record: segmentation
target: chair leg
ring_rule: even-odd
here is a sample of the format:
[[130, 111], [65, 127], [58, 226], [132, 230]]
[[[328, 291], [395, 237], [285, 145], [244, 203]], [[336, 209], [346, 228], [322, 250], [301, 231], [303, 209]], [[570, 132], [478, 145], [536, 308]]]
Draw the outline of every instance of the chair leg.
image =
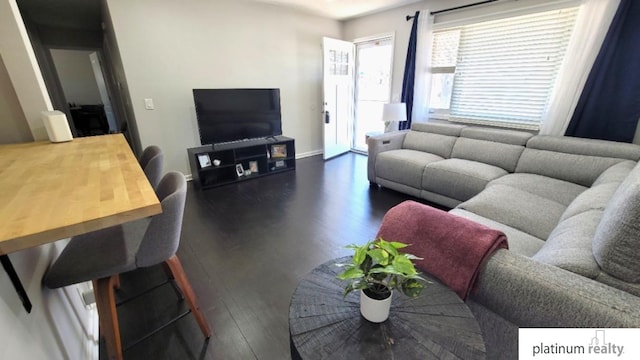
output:
[[93, 280], [93, 285], [95, 294], [100, 326], [100, 329], [105, 339], [108, 358], [122, 360], [122, 349], [115, 303], [114, 289], [115, 276]]
[[114, 276], [114, 289], [116, 290], [120, 290], [121, 286], [119, 274], [115, 275]]
[[177, 284], [188, 303], [189, 306], [203, 334], [208, 338], [211, 336], [211, 332], [205, 318], [198, 307], [195, 294], [187, 277], [177, 255], [173, 255], [172, 257], [165, 261], [175, 279]]
[[166, 262], [164, 262], [162, 267], [176, 295], [180, 300], [184, 300], [184, 297], [177, 285], [175, 278], [172, 273], [171, 270]]

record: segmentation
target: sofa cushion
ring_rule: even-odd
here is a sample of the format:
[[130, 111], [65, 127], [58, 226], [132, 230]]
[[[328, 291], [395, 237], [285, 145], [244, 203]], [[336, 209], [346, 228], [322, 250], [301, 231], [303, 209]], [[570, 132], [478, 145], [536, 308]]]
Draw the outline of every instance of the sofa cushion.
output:
[[593, 241], [593, 248], [595, 259], [604, 271], [624, 281], [636, 283], [640, 283], [640, 232], [640, 165], [638, 165], [620, 185], [607, 205]]
[[497, 129], [482, 127], [464, 127], [460, 133], [460, 137], [504, 143], [504, 144], [519, 145], [524, 146], [533, 135], [527, 132], [513, 130]]
[[582, 185], [588, 187], [592, 186], [595, 181], [605, 170], [618, 163], [624, 161], [624, 159], [573, 154], [544, 150], [532, 149], [527, 146], [518, 162], [516, 169], [516, 173], [528, 173], [541, 175]]
[[458, 207], [514, 228], [541, 239], [546, 239], [557, 224], [566, 207], [560, 203], [513, 187], [498, 184], [490, 186], [471, 199], [457, 206]]
[[552, 232], [538, 253], [531, 257], [535, 260], [559, 267], [589, 278], [594, 279], [599, 275], [600, 269], [593, 255], [592, 247], [592, 243], [595, 232], [602, 215], [602, 210], [590, 210], [561, 221], [558, 225]]
[[477, 194], [484, 189], [488, 182], [499, 177], [508, 174], [505, 170], [498, 167], [478, 162], [461, 159], [447, 159], [442, 161], [432, 162], [427, 165], [424, 171], [422, 182], [422, 187], [424, 190], [440, 194], [457, 200], [464, 201], [469, 199]]
[[636, 283], [631, 283], [621, 280], [606, 273], [602, 271], [601, 272], [595, 280], [602, 283], [613, 287], [630, 293], [640, 297], [640, 284]]
[[482, 140], [460, 137], [456, 142], [452, 151], [451, 157], [475, 161], [488, 164], [502, 168], [510, 172], [514, 172], [519, 159], [524, 149], [524, 146], [507, 144], [499, 142]]
[[376, 159], [375, 168], [376, 176], [387, 180], [403, 184], [417, 189], [421, 189], [422, 178], [424, 170], [427, 164], [444, 159], [440, 156], [420, 151], [401, 149], [381, 152]]
[[531, 138], [527, 143], [527, 148], [552, 151], [562, 153], [600, 157], [626, 159], [636, 161], [640, 160], [640, 146], [633, 144], [603, 140], [590, 139], [562, 136], [537, 135]]
[[445, 135], [424, 132], [420, 132], [411, 130], [406, 135], [402, 147], [404, 149], [414, 150], [437, 155], [443, 158], [449, 158], [457, 137]]
[[522, 190], [538, 196], [552, 200], [561, 204], [567, 206], [581, 193], [587, 189], [586, 187], [569, 182], [549, 177], [534, 174], [522, 173], [517, 173], [504, 176], [489, 183], [488, 186], [503, 185]]
[[561, 217], [561, 221], [568, 218], [585, 212], [591, 210], [604, 210], [607, 204], [621, 183], [609, 182], [589, 188], [577, 196], [569, 205]]
[[468, 126], [465, 125], [431, 121], [429, 122], [412, 122], [411, 126], [411, 130], [421, 132], [425, 132], [450, 136], [457, 137], [460, 135], [462, 130]]
[[509, 245], [509, 250], [518, 254], [528, 256], [532, 256], [538, 252], [546, 241], [506, 225], [481, 216], [459, 208], [454, 209], [450, 210], [450, 213], [460, 216], [479, 223], [494, 229], [504, 232], [507, 237]]
[[627, 160], [612, 166], [603, 172], [595, 181], [592, 186], [595, 186], [606, 183], [613, 182], [621, 183], [629, 174], [636, 164], [637, 163], [633, 161]]

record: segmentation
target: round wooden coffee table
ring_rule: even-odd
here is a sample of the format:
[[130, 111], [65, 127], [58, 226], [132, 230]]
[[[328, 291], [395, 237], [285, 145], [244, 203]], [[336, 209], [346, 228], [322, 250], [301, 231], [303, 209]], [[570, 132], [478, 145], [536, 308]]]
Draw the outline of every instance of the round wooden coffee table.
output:
[[381, 324], [372, 323], [364, 319], [359, 313], [359, 292], [353, 292], [343, 299], [344, 282], [335, 278], [341, 270], [333, 264], [350, 261], [349, 257], [330, 261], [317, 267], [300, 282], [292, 297], [289, 315], [291, 354], [293, 359], [474, 359], [485, 359], [485, 348], [480, 328], [468, 307], [453, 291], [435, 280], [428, 284], [419, 297], [412, 299], [397, 292], [393, 294], [390, 318]]

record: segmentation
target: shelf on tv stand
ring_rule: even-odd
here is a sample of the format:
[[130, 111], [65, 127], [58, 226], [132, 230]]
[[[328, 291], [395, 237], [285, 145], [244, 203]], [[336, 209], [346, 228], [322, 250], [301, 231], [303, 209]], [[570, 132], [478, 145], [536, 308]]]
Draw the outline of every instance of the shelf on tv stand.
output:
[[[295, 170], [295, 140], [284, 136], [275, 136], [270, 138], [244, 140], [197, 147], [187, 149], [193, 181], [196, 188], [205, 189], [243, 181], [285, 171]], [[239, 163], [244, 170], [250, 169], [252, 162], [259, 172], [253, 172], [249, 175], [238, 176], [236, 167]], [[284, 157], [275, 157], [271, 156], [274, 145], [284, 147]], [[200, 156], [208, 156], [208, 165], [202, 166], [199, 159]], [[220, 165], [214, 165], [214, 160], [220, 160]]]

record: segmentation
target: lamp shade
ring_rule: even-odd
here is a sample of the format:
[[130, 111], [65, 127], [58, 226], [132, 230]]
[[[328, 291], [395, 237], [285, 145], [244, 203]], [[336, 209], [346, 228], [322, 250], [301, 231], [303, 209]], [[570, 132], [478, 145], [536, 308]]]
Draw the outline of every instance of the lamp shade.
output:
[[406, 103], [388, 103], [383, 105], [382, 121], [388, 122], [395, 121], [407, 121], [406, 108]]

